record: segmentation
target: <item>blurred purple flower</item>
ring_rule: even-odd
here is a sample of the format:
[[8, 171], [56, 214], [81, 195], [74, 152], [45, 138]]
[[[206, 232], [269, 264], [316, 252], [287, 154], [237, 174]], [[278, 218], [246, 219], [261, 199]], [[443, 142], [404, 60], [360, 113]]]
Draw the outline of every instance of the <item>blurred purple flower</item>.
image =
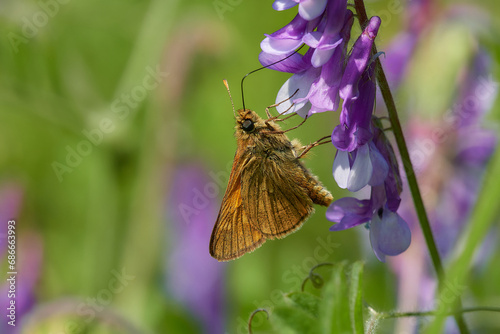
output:
[[167, 268], [165, 273], [169, 292], [179, 301], [183, 303], [200, 321], [205, 333], [224, 333], [225, 313], [224, 292], [225, 264], [218, 262], [209, 255], [207, 242], [210, 238], [212, 228], [217, 216], [218, 211], [217, 195], [219, 191], [219, 185], [210, 180], [203, 168], [191, 164], [179, 168], [175, 171], [173, 179], [172, 192], [168, 203], [169, 237], [171, 244], [169, 248]]
[[11, 183], [13, 184], [5, 184], [0, 187], [0, 255], [2, 258], [7, 250], [7, 241], [8, 221], [12, 219], [16, 219], [18, 215], [20, 208], [23, 195], [22, 189], [18, 185]]
[[397, 88], [406, 72], [407, 66], [416, 46], [419, 37], [415, 34], [410, 32], [402, 32], [393, 39], [390, 45], [386, 48], [384, 56], [381, 57], [381, 61], [385, 71], [389, 85], [393, 89]]
[[[498, 84], [491, 79], [492, 60], [487, 52], [479, 46], [469, 64], [463, 64], [461, 80], [458, 86], [456, 98], [448, 111], [430, 121], [421, 118], [418, 114], [419, 110], [410, 110], [406, 133], [410, 152], [419, 150], [419, 143], [432, 138], [436, 139], [435, 134], [439, 132], [439, 138], [433, 141], [434, 146], [424, 154], [418, 155], [418, 179], [424, 193], [425, 203], [440, 254], [445, 261], [460, 236], [476, 202], [479, 189], [487, 164], [496, 147], [498, 139], [496, 132], [484, 126], [484, 115], [490, 110], [498, 92]], [[412, 246], [404, 256], [394, 259], [392, 265], [399, 279], [399, 309], [413, 309], [417, 306], [424, 309], [433, 309], [436, 284], [434, 274], [428, 271], [429, 259], [423, 236], [419, 228], [411, 197], [407, 195], [402, 200], [400, 214], [410, 225], [414, 239]], [[433, 21], [436, 12], [431, 12], [432, 1], [426, 0], [410, 2], [406, 16], [411, 18], [407, 31], [402, 33], [391, 44], [387, 51], [387, 58], [384, 63], [387, 74], [395, 87], [399, 84], [410, 59], [408, 51], [412, 52], [418, 45], [419, 41], [425, 39], [428, 26], [439, 24]], [[397, 326], [396, 332], [415, 332], [416, 323], [401, 321]], [[477, 261], [484, 261], [485, 256], [478, 256]], [[468, 23], [474, 20], [467, 16]], [[399, 52], [392, 52], [399, 47]], [[435, 122], [441, 116], [441, 121]]]
[[9, 297], [11, 293], [10, 288], [10, 282], [4, 283], [0, 286], [0, 304], [3, 310], [7, 310], [10, 306], [13, 300], [15, 303], [15, 328], [7, 323], [13, 319], [5, 316], [0, 325], [0, 333], [10, 334], [19, 333], [23, 322], [24, 316], [31, 310], [35, 303], [35, 286], [38, 280], [41, 270], [43, 249], [41, 237], [36, 233], [20, 228], [20, 221], [18, 218], [22, 197], [22, 191], [20, 187], [14, 184], [3, 185], [0, 191], [0, 205], [1, 233], [0, 244], [2, 256], [6, 257], [8, 255], [7, 250], [7, 225], [9, 220], [15, 220], [15, 269], [8, 272], [18, 272], [14, 275], [7, 275], [6, 279], [13, 276], [15, 284], [14, 293]]

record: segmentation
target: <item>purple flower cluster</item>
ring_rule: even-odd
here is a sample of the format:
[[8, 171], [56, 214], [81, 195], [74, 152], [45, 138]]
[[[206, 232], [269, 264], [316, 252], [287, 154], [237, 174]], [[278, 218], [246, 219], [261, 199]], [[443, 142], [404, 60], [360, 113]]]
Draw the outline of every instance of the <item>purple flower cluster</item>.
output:
[[[338, 110], [341, 97], [343, 102], [340, 114], [340, 123], [332, 132], [332, 143], [338, 150], [333, 165], [333, 176], [340, 187], [355, 192], [371, 185], [371, 199], [361, 200], [353, 198], [343, 198], [334, 202], [327, 211], [327, 218], [337, 224], [331, 227], [331, 231], [338, 231], [368, 222], [372, 247], [379, 260], [385, 261], [385, 255], [396, 255], [406, 250], [410, 244], [411, 234], [407, 224], [396, 212], [400, 204], [401, 182], [398, 165], [391, 146], [381, 129], [380, 122], [373, 116], [376, 88], [372, 47], [381, 23], [380, 17], [372, 17], [348, 54], [347, 48], [353, 22], [353, 13], [347, 9], [347, 0], [276, 0], [272, 7], [277, 10], [285, 10], [299, 4], [298, 15], [287, 25], [266, 37], [261, 43], [262, 51], [258, 58], [262, 64], [272, 69], [293, 74], [278, 91], [276, 102], [282, 102], [277, 108], [280, 113], [290, 113], [295, 112], [304, 117], [321, 112]], [[296, 50], [303, 44], [310, 46], [303, 56]]]
[[[304, 117], [315, 113], [338, 109], [339, 103], [339, 90], [347, 52], [346, 47], [350, 37], [350, 32], [353, 22], [353, 14], [347, 7], [347, 0], [325, 1], [319, 1], [309, 0], [300, 2], [299, 13], [291, 22], [281, 29], [269, 35], [261, 42], [262, 51], [258, 58], [265, 67], [286, 57], [286, 59], [268, 68], [295, 74], [286, 81], [278, 93], [276, 101], [284, 101], [297, 92], [292, 99], [278, 106], [278, 112], [284, 112], [288, 109], [288, 113], [295, 112]], [[274, 3], [273, 7], [278, 10], [287, 9], [298, 3], [294, 1], [278, 1]], [[311, 48], [303, 55], [293, 52], [304, 43]]]

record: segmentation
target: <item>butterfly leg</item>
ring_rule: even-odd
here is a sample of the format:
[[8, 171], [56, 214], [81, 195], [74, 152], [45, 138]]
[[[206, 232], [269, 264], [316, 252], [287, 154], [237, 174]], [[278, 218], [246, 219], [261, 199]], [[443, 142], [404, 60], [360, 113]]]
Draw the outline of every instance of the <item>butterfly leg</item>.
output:
[[276, 116], [272, 116], [269, 111], [269, 109], [274, 108], [291, 99], [298, 93], [299, 89], [297, 89], [290, 97], [280, 102], [269, 106], [265, 109], [266, 113], [269, 118], [268, 120], [274, 120], [276, 119], [283, 114], [289, 111], [293, 105], [288, 108], [288, 109], [281, 113]]
[[306, 146], [304, 146], [302, 151], [298, 157], [299, 158], [303, 157], [306, 153], [314, 147], [321, 145], [326, 144], [331, 142], [331, 135], [329, 135], [324, 137], [323, 137], [316, 141]]
[[293, 127], [283, 131], [283, 133], [285, 133], [289, 131], [293, 130], [299, 127], [305, 123], [308, 117], [307, 114], [306, 116], [302, 122], [297, 125]]

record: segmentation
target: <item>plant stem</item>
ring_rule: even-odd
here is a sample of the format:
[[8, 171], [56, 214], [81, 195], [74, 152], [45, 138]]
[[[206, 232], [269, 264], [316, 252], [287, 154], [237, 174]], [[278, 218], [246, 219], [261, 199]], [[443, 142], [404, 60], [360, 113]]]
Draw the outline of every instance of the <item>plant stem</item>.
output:
[[[435, 316], [439, 313], [435, 311], [426, 311], [420, 312], [416, 311], [414, 312], [394, 312], [382, 313], [380, 314], [382, 319], [397, 318], [414, 317], [431, 316]], [[479, 306], [475, 307], [465, 308], [448, 313], [448, 315], [453, 315], [466, 313], [477, 312], [491, 312], [500, 313], [500, 307], [486, 307]]]
[[[441, 287], [445, 281], [443, 266], [433, 235], [424, 205], [405, 140], [395, 104], [384, 72], [379, 58], [377, 56], [376, 65], [377, 81], [387, 108], [390, 121], [395, 138], [401, 157], [412, 197], [414, 202], [415, 208], [419, 221], [431, 258], [434, 268], [437, 274], [438, 286]], [[362, 30], [367, 25], [368, 19], [363, 0], [354, 0], [356, 10]], [[469, 333], [466, 323], [461, 313], [455, 313], [454, 316], [461, 334]], [[457, 298], [457, 308], [461, 308], [461, 303], [460, 298]], [[373, 54], [378, 53], [375, 44], [373, 46]]]

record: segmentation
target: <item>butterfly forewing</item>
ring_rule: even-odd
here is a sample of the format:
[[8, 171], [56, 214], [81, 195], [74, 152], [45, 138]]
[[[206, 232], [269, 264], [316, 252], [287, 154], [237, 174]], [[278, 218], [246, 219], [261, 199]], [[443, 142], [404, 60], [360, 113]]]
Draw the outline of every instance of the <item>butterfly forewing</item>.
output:
[[240, 158], [239, 150], [235, 157], [227, 189], [223, 199], [220, 211], [211, 237], [210, 246], [210, 255], [220, 261], [226, 261], [234, 259], [241, 256], [246, 253], [250, 252], [262, 244], [265, 240], [261, 232], [250, 223], [242, 202], [241, 189], [241, 172], [250, 157]]

